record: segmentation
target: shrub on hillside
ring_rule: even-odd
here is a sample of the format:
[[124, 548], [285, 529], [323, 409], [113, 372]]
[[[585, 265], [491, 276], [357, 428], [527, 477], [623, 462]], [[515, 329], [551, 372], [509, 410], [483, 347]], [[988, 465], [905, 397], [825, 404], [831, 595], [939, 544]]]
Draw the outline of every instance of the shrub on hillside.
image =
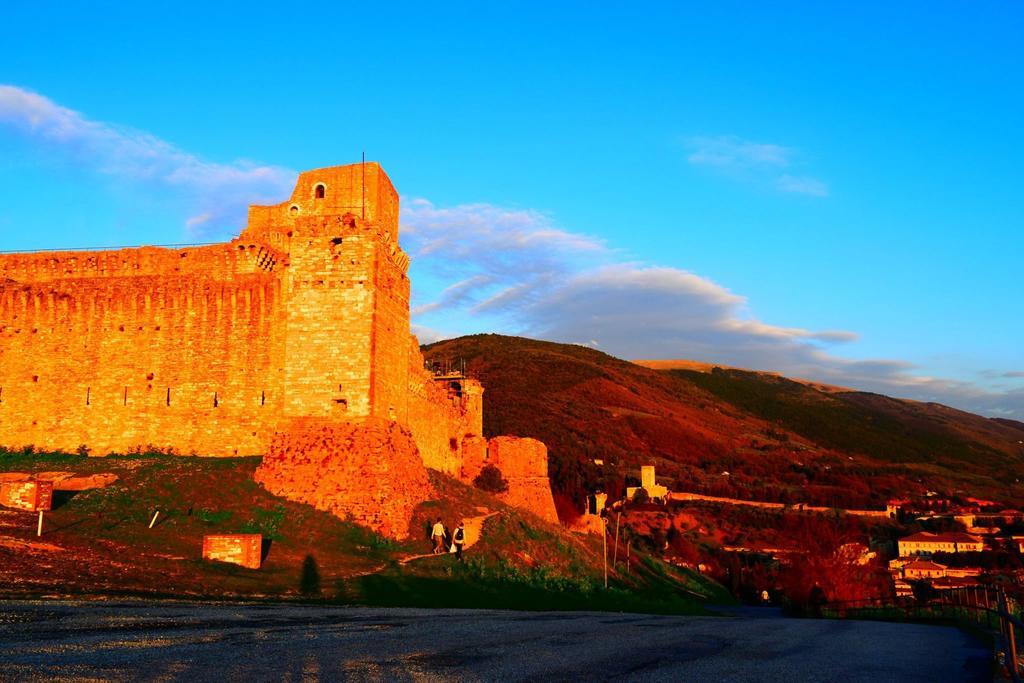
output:
[[508, 490], [508, 482], [503, 477], [502, 473], [498, 467], [490, 464], [484, 466], [479, 474], [473, 482], [476, 487], [482, 490], [492, 493], [502, 493]]
[[645, 504], [650, 502], [650, 497], [646, 489], [642, 488], [638, 488], [634, 493], [632, 498], [632, 502], [636, 504]]

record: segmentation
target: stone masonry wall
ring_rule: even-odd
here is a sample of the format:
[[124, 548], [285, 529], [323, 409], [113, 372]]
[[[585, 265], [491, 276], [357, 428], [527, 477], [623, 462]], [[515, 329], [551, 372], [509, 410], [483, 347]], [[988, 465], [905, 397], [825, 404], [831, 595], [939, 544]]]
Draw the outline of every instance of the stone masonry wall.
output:
[[479, 440], [469, 439], [466, 445], [466, 458], [463, 465], [461, 478], [467, 482], [473, 482], [485, 465], [493, 465], [501, 471], [509, 486], [508, 491], [500, 496], [508, 504], [529, 510], [546, 520], [557, 524], [558, 519], [548, 477], [548, 458], [546, 445], [536, 439], [500, 436], [489, 440], [485, 452], [480, 446]]
[[273, 494], [301, 502], [369, 527], [386, 536], [401, 539], [409, 537], [409, 525], [414, 507], [434, 494], [415, 443], [408, 429], [393, 421], [372, 417], [357, 421], [335, 422], [327, 419], [303, 418], [294, 421], [288, 430], [277, 435], [255, 475], [255, 480]]
[[373, 414], [405, 420], [408, 330], [408, 259], [397, 246], [397, 195], [379, 165], [368, 164], [315, 170], [301, 174], [291, 199], [279, 205], [250, 208], [250, 224], [237, 240], [221, 245], [174, 249], [149, 247], [95, 252], [60, 252], [0, 255], [0, 446], [74, 450], [84, 444], [95, 456], [153, 446], [181, 453], [220, 456], [262, 454], [282, 420], [308, 415], [345, 419]]
[[[162, 277], [148, 275], [44, 280], [38, 283], [0, 282], [0, 445], [72, 450], [86, 444], [96, 454], [123, 452], [148, 444], [207, 455], [248, 455], [262, 452], [273, 431], [282, 401], [279, 376], [270, 370], [281, 362], [281, 338], [276, 336], [281, 302], [280, 282], [272, 273], [254, 272], [223, 281], [195, 273]], [[177, 261], [222, 261], [218, 250], [172, 251]]]
[[460, 477], [464, 459], [463, 444], [468, 439], [481, 436], [483, 432], [483, 388], [479, 382], [471, 379], [455, 382], [438, 381], [433, 374], [424, 368], [424, 360], [417, 339], [412, 335], [407, 346], [408, 360], [408, 379], [407, 398], [408, 422], [426, 466], [455, 477]]

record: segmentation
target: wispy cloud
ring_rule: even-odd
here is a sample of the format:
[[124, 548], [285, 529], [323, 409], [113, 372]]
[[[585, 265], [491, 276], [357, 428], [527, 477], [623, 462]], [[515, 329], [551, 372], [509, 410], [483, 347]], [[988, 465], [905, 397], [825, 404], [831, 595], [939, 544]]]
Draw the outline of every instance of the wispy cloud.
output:
[[777, 188], [784, 192], [803, 194], [820, 197], [824, 197], [828, 195], [828, 189], [825, 183], [814, 178], [808, 177], [798, 177], [785, 174], [778, 178], [777, 183]]
[[799, 156], [794, 149], [777, 144], [753, 142], [733, 135], [721, 136], [697, 136], [686, 139], [684, 143], [688, 150], [687, 161], [693, 165], [706, 167], [724, 175], [765, 186], [772, 187], [781, 192], [823, 197], [828, 195], [828, 185], [819, 179], [805, 175], [797, 176], [783, 170], [796, 166]]
[[88, 170], [142, 186], [157, 185], [162, 193], [172, 193], [179, 198], [184, 210], [184, 228], [191, 237], [216, 235], [221, 236], [244, 225], [248, 204], [279, 200], [289, 194], [296, 174], [292, 170], [242, 160], [229, 163], [207, 161], [151, 134], [112, 124], [92, 120], [41, 95], [12, 85], [0, 85], [0, 125], [6, 125], [39, 142], [53, 152], [71, 159]]
[[793, 152], [789, 149], [779, 145], [747, 141], [734, 136], [697, 136], [687, 139], [687, 145], [691, 151], [687, 158], [690, 163], [698, 165], [705, 165], [727, 170], [745, 169], [764, 166], [784, 167], [789, 165]]

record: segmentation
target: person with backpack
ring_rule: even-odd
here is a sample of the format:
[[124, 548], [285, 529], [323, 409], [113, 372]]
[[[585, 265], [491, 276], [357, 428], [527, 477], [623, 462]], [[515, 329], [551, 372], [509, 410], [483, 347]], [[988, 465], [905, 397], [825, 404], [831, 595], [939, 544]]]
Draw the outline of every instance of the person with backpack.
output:
[[455, 550], [456, 559], [462, 561], [463, 548], [465, 541], [465, 536], [464, 523], [461, 520], [453, 535], [453, 546]]

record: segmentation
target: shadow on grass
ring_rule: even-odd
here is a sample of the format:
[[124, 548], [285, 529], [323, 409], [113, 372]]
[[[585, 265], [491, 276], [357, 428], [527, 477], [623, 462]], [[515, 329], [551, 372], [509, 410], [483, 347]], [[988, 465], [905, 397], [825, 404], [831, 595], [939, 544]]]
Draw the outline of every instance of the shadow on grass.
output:
[[265, 562], [270, 552], [273, 543], [272, 539], [264, 537], [262, 540], [261, 551], [261, 564]]
[[338, 582], [336, 600], [343, 603], [393, 607], [503, 609], [535, 611], [621, 611], [660, 614], [707, 614], [701, 603], [670, 595], [647, 595], [615, 588], [573, 589], [556, 590], [527, 582], [503, 579], [483, 579], [466, 576], [454, 576], [450, 578], [414, 576], [390, 573], [364, 576], [354, 579]]
[[81, 493], [81, 491], [56, 490], [52, 492], [51, 507], [52, 510], [56, 510], [66, 505], [77, 495]]
[[81, 518], [59, 526], [44, 527], [44, 533], [50, 533], [59, 532], [76, 527], [88, 521], [88, 518]]

